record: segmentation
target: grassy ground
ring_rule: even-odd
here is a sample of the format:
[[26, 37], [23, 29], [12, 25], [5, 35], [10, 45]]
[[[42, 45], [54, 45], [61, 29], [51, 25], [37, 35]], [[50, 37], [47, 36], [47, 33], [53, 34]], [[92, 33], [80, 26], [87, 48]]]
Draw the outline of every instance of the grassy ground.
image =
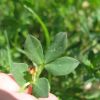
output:
[[[56, 77], [49, 75], [45, 72], [43, 72], [43, 76], [44, 75], [48, 78], [51, 83], [51, 92], [52, 92], [57, 95], [60, 99], [61, 100], [99, 100], [100, 98], [99, 88], [100, 84], [99, 77], [100, 79], [100, 24], [100, 1], [98, 0], [45, 0], [0, 0], [0, 66], [1, 64], [0, 70], [2, 70], [6, 72], [9, 70], [7, 66], [10, 66], [10, 59], [11, 59], [16, 62], [28, 62], [30, 63], [26, 57], [22, 52], [23, 46], [24, 41], [28, 34], [32, 34], [38, 38], [42, 43], [45, 50], [48, 46], [54, 37], [56, 33], [61, 32], [67, 32], [68, 36], [68, 47], [67, 47], [65, 55], [73, 57], [77, 59], [81, 62], [79, 66], [76, 70], [76, 71], [69, 75], [68, 76]], [[90, 87], [88, 90], [87, 87], [85, 87], [89, 85]]]

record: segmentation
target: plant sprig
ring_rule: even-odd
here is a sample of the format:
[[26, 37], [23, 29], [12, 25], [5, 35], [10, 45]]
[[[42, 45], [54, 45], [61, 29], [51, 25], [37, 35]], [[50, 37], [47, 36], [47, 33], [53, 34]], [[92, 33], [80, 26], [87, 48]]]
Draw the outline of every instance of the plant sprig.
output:
[[[33, 95], [35, 95], [37, 97], [48, 97], [48, 93], [50, 92], [50, 87], [48, 79], [44, 78], [45, 77], [41, 78], [40, 79], [40, 75], [45, 68], [50, 74], [57, 76], [70, 74], [70, 73], [74, 71], [77, 66], [79, 65], [79, 61], [73, 58], [65, 56], [66, 57], [62, 57], [67, 47], [67, 34], [63, 32], [61, 32], [56, 35], [53, 41], [46, 51], [44, 55], [43, 52], [43, 50], [40, 41], [33, 36], [32, 35], [28, 35], [25, 42], [25, 53], [26, 55], [33, 63], [35, 69], [36, 70], [31, 69], [31, 71], [33, 70], [33, 73], [31, 75], [30, 81], [33, 87]], [[28, 65], [18, 63], [20, 64], [14, 65], [13, 66], [11, 70], [13, 71], [11, 71], [15, 78], [18, 83], [22, 86], [26, 83], [25, 75], [28, 70]]]

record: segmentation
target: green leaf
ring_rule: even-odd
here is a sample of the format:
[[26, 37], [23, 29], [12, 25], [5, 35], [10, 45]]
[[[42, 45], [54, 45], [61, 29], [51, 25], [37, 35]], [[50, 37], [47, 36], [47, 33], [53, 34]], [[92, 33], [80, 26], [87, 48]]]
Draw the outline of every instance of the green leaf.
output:
[[43, 57], [43, 52], [41, 44], [38, 39], [37, 39], [34, 37], [30, 35], [28, 35], [25, 43], [25, 51], [27, 56], [33, 63], [38, 64], [38, 65], [43, 63], [44, 55]]
[[33, 86], [33, 94], [37, 97], [48, 97], [48, 96], [50, 89], [49, 83], [47, 79], [45, 78], [40, 78], [40, 80], [39, 78]]
[[51, 63], [46, 65], [45, 67], [47, 71], [56, 76], [65, 75], [69, 74], [74, 71], [74, 69], [78, 66], [79, 62], [79, 61], [73, 58], [69, 57], [61, 57], [63, 58], [58, 58], [58, 59]]
[[17, 82], [20, 86], [23, 86], [26, 82], [25, 77], [24, 79], [25, 73], [28, 69], [28, 65], [24, 63], [13, 63], [13, 65], [11, 69], [11, 72]]
[[55, 37], [54, 40], [46, 52], [45, 56], [46, 62], [47, 63], [48, 63], [54, 60], [62, 55], [65, 51], [67, 47], [67, 34], [63, 32], [60, 32], [62, 33], [58, 33]]

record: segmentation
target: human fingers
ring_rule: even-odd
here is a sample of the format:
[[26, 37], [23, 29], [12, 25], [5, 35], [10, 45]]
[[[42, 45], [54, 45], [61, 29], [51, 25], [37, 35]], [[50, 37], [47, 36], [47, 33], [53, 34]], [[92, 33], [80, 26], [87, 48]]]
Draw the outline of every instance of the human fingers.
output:
[[0, 73], [0, 89], [3, 89], [9, 91], [18, 91], [20, 89], [19, 85], [15, 82], [16, 81], [12, 79], [9, 75], [2, 73]]
[[15, 97], [16, 98], [18, 99], [16, 100], [38, 100], [38, 99], [31, 95], [26, 93], [13, 93], [15, 92], [11, 93], [11, 95]]
[[26, 93], [20, 93], [11, 91], [7, 91], [0, 89], [0, 100], [38, 100], [36, 98], [31, 95], [30, 95]]
[[58, 100], [58, 98], [54, 95], [50, 93], [49, 94], [48, 98], [39, 98], [39, 100]]

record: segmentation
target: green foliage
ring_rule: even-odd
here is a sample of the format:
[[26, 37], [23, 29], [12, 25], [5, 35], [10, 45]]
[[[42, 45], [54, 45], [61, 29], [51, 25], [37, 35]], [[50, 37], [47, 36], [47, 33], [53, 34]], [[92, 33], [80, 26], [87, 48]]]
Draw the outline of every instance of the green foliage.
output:
[[45, 62], [48, 63], [56, 59], [62, 55], [65, 51], [67, 46], [67, 34], [62, 32], [60, 33], [58, 33], [55, 37], [53, 42], [48, 48], [45, 55]]
[[[66, 56], [69, 57], [73, 57], [79, 60], [80, 61], [80, 65], [79, 66], [74, 72], [69, 74], [65, 76], [61, 76], [57, 77], [56, 76], [52, 76], [49, 74], [44, 70], [40, 76], [46, 76], [50, 82], [51, 88], [51, 92], [55, 94], [59, 97], [60, 100], [98, 100], [100, 99], [99, 87], [100, 81], [100, 27], [100, 0], [77, 0], [77, 2], [74, 0], [47, 0], [34, 0], [0, 0], [0, 71], [8, 73], [11, 67], [10, 68], [12, 62], [24, 62], [30, 64], [28, 65], [32, 65], [31, 61], [28, 59], [26, 57], [23, 53], [25, 53], [23, 50], [25, 40], [29, 34], [33, 35], [41, 41], [43, 48], [42, 46], [46, 59], [46, 55], [49, 55], [47, 59], [49, 58], [50, 62], [48, 63], [47, 61], [47, 65], [50, 63], [54, 63], [57, 59], [56, 57]], [[51, 54], [55, 57], [53, 59], [50, 54], [45, 54], [47, 53], [47, 49], [50, 44], [50, 41], [55, 41], [54, 37], [57, 33], [62, 32], [62, 31], [67, 33], [68, 41], [68, 45], [65, 50], [65, 53], [60, 55], [59, 56], [57, 52], [55, 55]], [[86, 90], [85, 86], [89, 83], [93, 84], [92, 85], [90, 89], [91, 90]], [[25, 75], [25, 79], [29, 82], [31, 78], [27, 79], [30, 75], [28, 72]], [[37, 64], [37, 60], [35, 61], [34, 61], [37, 65], [38, 66], [43, 62], [41, 61]], [[42, 59], [44, 63], [41, 65], [44, 66], [45, 61], [46, 60]], [[42, 72], [40, 70], [38, 74], [36, 77]], [[5, 32], [7, 33], [6, 38], [5, 36]], [[57, 39], [58, 43], [61, 40]], [[58, 52], [62, 52], [61, 49], [60, 51], [56, 51]], [[39, 68], [42, 70], [41, 66]], [[61, 38], [63, 35], [62, 36], [57, 38]], [[36, 70], [38, 70], [38, 67], [37, 68]], [[37, 58], [40, 59], [42, 58]]]
[[75, 68], [79, 65], [79, 61], [73, 58], [69, 57], [63, 57], [59, 58], [53, 62], [52, 61], [49, 65], [48, 63], [45, 68], [46, 68], [46, 70], [54, 75], [58, 76], [61, 75], [65, 75], [69, 74], [74, 71]]
[[44, 35], [46, 39], [46, 42], [47, 46], [48, 46], [50, 42], [48, 29], [47, 28], [43, 21], [41, 19], [35, 12], [36, 11], [34, 11], [30, 8], [25, 5], [24, 6], [31, 14], [32, 12], [33, 17], [35, 17], [42, 27], [44, 31]]
[[38, 97], [48, 97], [49, 91], [50, 93], [50, 88], [48, 80], [45, 78], [39, 78], [35, 83], [33, 86], [33, 94]]
[[22, 86], [27, 82], [24, 77], [25, 75], [25, 73], [28, 69], [28, 65], [24, 63], [15, 63], [11, 66], [14, 66], [11, 68], [11, 72], [15, 79], [18, 83], [21, 87]]
[[43, 63], [44, 61], [44, 59], [42, 47], [40, 43], [35, 37], [31, 36], [28, 35], [25, 43], [25, 52], [28, 57], [33, 63], [38, 64], [38, 65]]
[[[28, 35], [28, 36], [25, 43], [25, 52], [28, 57], [33, 63], [36, 69], [37, 69], [36, 73], [35, 71], [32, 77], [33, 77], [33, 87], [34, 95], [38, 97], [47, 97], [48, 95], [49, 89], [47, 80], [43, 78], [39, 79], [38, 79], [40, 75], [44, 68], [46, 68], [48, 71], [49, 72], [53, 74], [54, 75], [65, 75], [69, 74], [74, 71], [74, 69], [78, 66], [79, 62], [76, 60], [72, 58], [65, 57], [59, 58], [60, 55], [64, 53], [66, 48], [67, 42], [66, 33], [58, 33], [55, 38], [55, 41], [49, 46], [51, 47], [48, 47], [46, 55], [44, 61], [46, 61], [46, 63], [43, 62], [43, 57], [44, 57], [42, 48], [40, 43], [35, 37]], [[37, 66], [37, 65], [39, 65], [38, 69]], [[52, 62], [54, 60], [56, 61]], [[56, 60], [54, 59], [58, 59]], [[49, 65], [48, 63], [49, 61]]]

